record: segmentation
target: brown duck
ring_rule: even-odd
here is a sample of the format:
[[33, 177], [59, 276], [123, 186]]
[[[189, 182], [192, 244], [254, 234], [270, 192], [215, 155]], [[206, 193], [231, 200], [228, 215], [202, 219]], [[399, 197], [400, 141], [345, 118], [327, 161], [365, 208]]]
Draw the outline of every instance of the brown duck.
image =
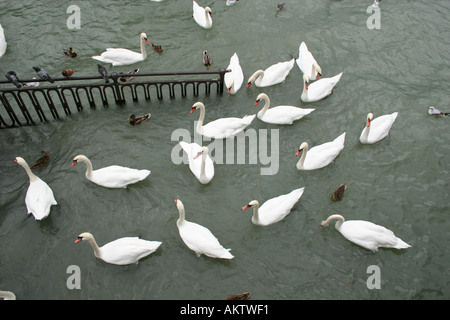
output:
[[50, 158], [49, 154], [41, 150], [42, 156], [33, 163], [30, 167], [30, 169], [34, 169], [41, 168], [48, 164]]
[[129, 120], [131, 125], [133, 125], [133, 126], [142, 124], [143, 122], [147, 123], [146, 120], [148, 120], [151, 116], [151, 114], [149, 113], [141, 116], [135, 116], [137, 115], [133, 114], [127, 119]]
[[203, 52], [203, 60], [202, 60], [204, 65], [208, 68], [210, 68], [210, 67], [212, 63], [212, 58], [210, 54], [205, 50]]
[[336, 202], [341, 200], [347, 187], [345, 184], [341, 184], [335, 191], [333, 191], [331, 198], [331, 200]]
[[153, 51], [157, 52], [158, 53], [162, 53], [163, 51], [162, 47], [160, 46], [162, 45], [156, 45], [153, 43], [151, 43]]
[[63, 49], [65, 56], [68, 57], [74, 58], [77, 57], [77, 54], [72, 48], [71, 46], [69, 49]]
[[246, 292], [244, 293], [232, 295], [226, 298], [225, 300], [248, 300], [250, 296], [250, 293], [248, 292]]
[[70, 79], [73, 74], [76, 71], [72, 69], [65, 69], [62, 71], [62, 75], [67, 79]]

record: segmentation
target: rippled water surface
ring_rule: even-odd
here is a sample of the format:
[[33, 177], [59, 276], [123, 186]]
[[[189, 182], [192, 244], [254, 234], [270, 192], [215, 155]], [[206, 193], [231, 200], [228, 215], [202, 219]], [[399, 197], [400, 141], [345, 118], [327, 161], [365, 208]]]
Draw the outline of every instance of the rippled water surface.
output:
[[[302, 73], [295, 65], [284, 83], [267, 88], [243, 87], [234, 96], [214, 93], [170, 99], [133, 102], [120, 106], [89, 108], [61, 120], [37, 126], [0, 130], [0, 290], [11, 290], [21, 299], [223, 299], [231, 294], [249, 291], [252, 299], [450, 299], [449, 192], [450, 118], [428, 116], [429, 105], [449, 111], [450, 1], [381, 1], [380, 30], [367, 28], [369, 1], [325, 0], [286, 1], [286, 11], [276, 12], [276, 1], [242, 1], [228, 8], [224, 1], [198, 1], [202, 6], [209, 5], [213, 11], [213, 28], [205, 31], [192, 20], [192, 1], [5, 1], [0, 2], [0, 20], [9, 46], [0, 61], [0, 74], [14, 69], [23, 79], [35, 76], [32, 66], [41, 66], [57, 77], [64, 68], [74, 68], [79, 76], [97, 76], [97, 62], [90, 57], [109, 47], [124, 47], [139, 51], [138, 34], [146, 31], [149, 41], [163, 46], [163, 54], [149, 53], [147, 59], [137, 65], [112, 68], [121, 73], [138, 66], [142, 72], [205, 71], [200, 59], [205, 49], [213, 56], [213, 69], [226, 68], [234, 51], [239, 56], [245, 79], [258, 69], [298, 56], [299, 43], [305, 41], [323, 69], [324, 78], [344, 72], [331, 97], [309, 104], [301, 102]], [[251, 164], [246, 149], [246, 163], [216, 163], [214, 179], [207, 185], [200, 185], [185, 164], [175, 165], [170, 157], [179, 140], [171, 135], [177, 129], [193, 133], [198, 113], [188, 114], [193, 102], [203, 101], [206, 106], [206, 120], [256, 113], [255, 100], [260, 91], [269, 94], [273, 105], [284, 104], [316, 108], [313, 113], [290, 126], [269, 125], [256, 118], [249, 128], [261, 133], [266, 128], [270, 145], [277, 146], [279, 168], [274, 175], [261, 175], [259, 169], [270, 166], [263, 161], [259, 144], [257, 164]], [[332, 226], [321, 230], [320, 222], [332, 214], [341, 214], [347, 219], [368, 220], [386, 227], [413, 247], [406, 250], [382, 249], [374, 255], [348, 241]], [[126, 235], [162, 241], [159, 250], [136, 265], [114, 266], [96, 259], [87, 243], [74, 244], [77, 235], [88, 230], [101, 245]], [[39, 157], [42, 149], [52, 156], [49, 165], [35, 173], [51, 186], [59, 203], [43, 221], [27, 216], [24, 200], [28, 184], [26, 172], [12, 160], [19, 155], [30, 163]], [[176, 224], [178, 213], [173, 199], [183, 200], [187, 220], [207, 226], [235, 258], [229, 261], [197, 256], [182, 243]], [[71, 159], [79, 153], [90, 157], [95, 168], [115, 164], [151, 170], [151, 175], [144, 181], [120, 190], [104, 189], [85, 180], [83, 164], [71, 167]], [[264, 228], [251, 224], [251, 213], [240, 209], [252, 199], [263, 201], [303, 186], [306, 190], [295, 209], [282, 221]], [[295, 153], [303, 140], [314, 146], [333, 139], [343, 132], [347, 133], [345, 148], [331, 165], [315, 171], [297, 171]], [[374, 145], [361, 145], [358, 140], [368, 111], [377, 116], [396, 111], [400, 112], [388, 138]], [[66, 8], [73, 3], [80, 8], [81, 29], [68, 30]], [[77, 265], [81, 272], [81, 290], [67, 289], [68, 266]], [[381, 289], [368, 289], [368, 266], [379, 266]], [[130, 114], [152, 113], [150, 122], [134, 128], [126, 121]], [[348, 188], [341, 202], [330, 201], [331, 192], [343, 182]], [[71, 46], [79, 53], [76, 59], [64, 58], [63, 49]]]

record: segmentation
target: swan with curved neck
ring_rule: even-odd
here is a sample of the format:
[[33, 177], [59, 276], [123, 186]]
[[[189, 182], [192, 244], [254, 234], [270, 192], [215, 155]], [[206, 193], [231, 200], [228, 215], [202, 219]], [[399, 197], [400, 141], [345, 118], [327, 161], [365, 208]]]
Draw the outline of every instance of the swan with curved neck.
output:
[[178, 198], [175, 202], [179, 213], [179, 217], [177, 221], [177, 225], [180, 236], [187, 247], [196, 253], [198, 257], [202, 254], [212, 258], [233, 259], [234, 257], [229, 251], [232, 249], [226, 249], [221, 245], [216, 237], [212, 234], [210, 230], [198, 224], [185, 220], [185, 211], [183, 203]]
[[265, 226], [273, 224], [285, 218], [291, 211], [293, 207], [299, 200], [303, 193], [305, 188], [304, 187], [296, 189], [287, 194], [281, 195], [277, 197], [267, 200], [260, 208], [258, 200], [253, 200], [249, 202], [246, 206], [242, 207], [242, 210], [246, 210], [252, 207], [253, 211], [252, 219], [251, 220], [253, 224], [261, 226]]
[[364, 144], [372, 144], [377, 142], [385, 138], [389, 133], [392, 126], [398, 115], [398, 112], [393, 112], [395, 113], [379, 116], [373, 120], [373, 114], [368, 112], [366, 123], [366, 125], [362, 131], [360, 137], [360, 142]]
[[110, 63], [114, 66], [120, 66], [133, 64], [142, 61], [146, 59], [147, 55], [145, 45], [149, 44], [146, 33], [140, 33], [140, 45], [141, 51], [140, 53], [132, 51], [128, 49], [120, 48], [107, 48], [105, 52], [98, 56], [92, 56], [93, 59], [106, 63]]
[[310, 79], [307, 74], [303, 74], [303, 91], [300, 99], [304, 102], [312, 102], [320, 100], [326, 97], [331, 94], [333, 89], [339, 81], [343, 73], [342, 72], [334, 77], [328, 78], [322, 78], [310, 84], [309, 85]]
[[201, 102], [196, 102], [191, 108], [190, 114], [191, 113], [198, 109], [200, 110], [200, 114], [196, 126], [196, 132], [201, 135], [205, 136], [209, 138], [219, 139], [223, 139], [231, 137], [243, 131], [253, 120], [256, 116], [256, 114], [252, 115], [247, 115], [242, 118], [233, 117], [221, 118], [212, 121], [207, 124], [203, 125], [204, 117], [205, 119], [205, 105]]
[[145, 240], [137, 237], [123, 237], [108, 243], [101, 247], [98, 246], [93, 235], [87, 231], [78, 236], [75, 242], [86, 241], [90, 244], [94, 251], [94, 256], [110, 264], [120, 265], [137, 264], [139, 260], [149, 255], [158, 249], [162, 242]]
[[28, 214], [32, 213], [36, 220], [41, 220], [45, 218], [49, 215], [52, 205], [57, 205], [52, 189], [42, 180], [33, 173], [30, 168], [26, 161], [21, 157], [16, 157], [15, 162], [22, 166], [25, 170], [29, 178], [29, 186], [26, 194], [25, 201], [26, 206]]
[[227, 88], [227, 92], [231, 94], [235, 94], [240, 88], [242, 85], [244, 78], [243, 72], [238, 58], [237, 53], [234, 53], [230, 60], [227, 70], [232, 70], [229, 72], [225, 73], [224, 77], [224, 81]]
[[328, 165], [337, 157], [344, 147], [346, 133], [344, 132], [339, 136], [332, 141], [316, 146], [310, 149], [307, 142], [303, 142], [300, 146], [296, 154], [297, 156], [301, 155], [301, 156], [296, 165], [298, 170], [313, 170], [322, 168]]
[[211, 29], [212, 27], [212, 13], [211, 8], [207, 6], [207, 7], [204, 8], [198, 5], [196, 1], [193, 1], [193, 15], [194, 19], [198, 25], [206, 29]]
[[257, 97], [255, 104], [257, 107], [261, 100], [265, 101], [262, 109], [257, 113], [257, 117], [261, 120], [267, 123], [278, 124], [287, 124], [291, 125], [295, 121], [300, 119], [314, 111], [316, 109], [310, 108], [301, 108], [293, 106], [283, 105], [277, 106], [270, 108], [270, 99], [266, 93], [260, 93]]
[[247, 82], [247, 88], [249, 88], [253, 82], [258, 87], [265, 87], [273, 85], [278, 84], [284, 81], [294, 65], [296, 59], [294, 58], [288, 61], [280, 62], [271, 66], [264, 70], [260, 69], [254, 72], [250, 77]]
[[88, 180], [98, 185], [109, 188], [126, 188], [129, 184], [133, 184], [143, 180], [152, 172], [145, 169], [141, 170], [120, 166], [114, 165], [95, 170], [94, 170], [91, 162], [86, 156], [82, 155], [78, 155], [73, 159], [72, 166], [73, 166], [80, 162], [84, 162], [86, 165], [86, 171], [85, 175]]
[[312, 54], [308, 49], [305, 43], [306, 42], [302, 42], [299, 47], [299, 57], [296, 62], [301, 71], [308, 76], [309, 80], [316, 80], [316, 78], [321, 79], [322, 70], [321, 68]]
[[209, 154], [209, 149], [205, 146], [201, 146], [196, 143], [187, 143], [183, 141], [178, 142], [182, 148], [186, 153], [188, 155], [189, 167], [191, 171], [201, 184], [206, 184], [210, 182], [214, 176], [214, 164]]
[[352, 242], [373, 252], [376, 252], [381, 247], [387, 248], [404, 249], [411, 247], [411, 246], [399, 238], [390, 230], [384, 227], [368, 221], [360, 220], [352, 220], [346, 221], [342, 215], [337, 214], [333, 214], [324, 221], [321, 222], [321, 226], [324, 227], [328, 226], [332, 221], [337, 220], [335, 227], [345, 238]]

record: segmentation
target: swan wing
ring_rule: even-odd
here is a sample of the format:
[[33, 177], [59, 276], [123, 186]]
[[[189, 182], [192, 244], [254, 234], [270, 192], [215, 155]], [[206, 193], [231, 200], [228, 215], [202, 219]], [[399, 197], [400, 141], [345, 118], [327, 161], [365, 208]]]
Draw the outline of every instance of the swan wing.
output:
[[386, 137], [389, 133], [392, 126], [398, 115], [398, 111], [388, 115], [384, 115], [376, 118], [372, 120], [370, 125], [371, 127], [369, 133], [368, 140], [376, 142]]
[[299, 200], [303, 193], [305, 188], [303, 186], [302, 188], [296, 189], [287, 194], [281, 195], [270, 199], [265, 202], [259, 209], [259, 219], [261, 223], [266, 225], [278, 222], [288, 215], [291, 211], [293, 207]]
[[28, 214], [32, 213], [36, 220], [40, 220], [48, 216], [50, 212], [51, 205], [57, 205], [52, 189], [42, 180], [39, 177], [36, 181], [30, 182], [25, 199]]
[[114, 165], [107, 167], [101, 168], [93, 171], [91, 176], [87, 178], [91, 181], [100, 185], [111, 188], [125, 188], [129, 184], [135, 183], [139, 181], [143, 180], [152, 172], [149, 170], [142, 170], [125, 167], [121, 166]]
[[229, 137], [237, 134], [242, 131], [252, 122], [256, 115], [245, 116], [242, 118], [233, 117], [217, 119], [208, 123], [203, 126], [203, 133], [205, 136], [212, 137], [218, 139]]
[[235, 52], [231, 58], [230, 57], [230, 62], [227, 68], [228, 69], [232, 71], [225, 73], [224, 78], [225, 83], [227, 88], [230, 88], [231, 85], [230, 82], [232, 78], [234, 81], [234, 86], [230, 92], [231, 93], [233, 94], [237, 92], [240, 88], [241, 87], [244, 80], [244, 77], [242, 69], [240, 65], [239, 59], [236, 53]]
[[138, 238], [139, 237], [125, 237], [113, 241], [106, 244], [101, 248], [101, 258], [105, 261], [109, 263], [121, 265], [131, 264], [136, 263], [142, 258], [154, 252], [158, 249], [162, 242], [156, 241], [150, 241]]
[[300, 119], [316, 109], [310, 108], [302, 108], [291, 106], [279, 105], [281, 106], [276, 106], [268, 109], [262, 116], [258, 112], [258, 118], [265, 122], [276, 124], [291, 124], [295, 121]]
[[125, 65], [134, 63], [143, 60], [144, 58], [142, 54], [137, 52], [122, 48], [107, 48], [105, 52], [104, 52], [99, 56], [93, 56], [94, 59], [107, 63], [111, 63], [114, 65]]
[[373, 251], [377, 251], [379, 247], [395, 247], [397, 244], [397, 239], [398, 239], [392, 231], [382, 226], [373, 223], [368, 221], [356, 220], [351, 220], [343, 223], [339, 230], [344, 237], [358, 245]]
[[271, 66], [264, 70], [264, 76], [261, 81], [261, 76], [255, 80], [255, 85], [260, 86], [267, 86], [276, 84], [280, 83], [285, 80], [290, 71], [295, 63], [295, 59], [291, 60], [277, 63]]
[[307, 74], [310, 80], [315, 80], [317, 76], [317, 71], [313, 70], [314, 63], [318, 64], [317, 63], [316, 59], [314, 58], [312, 54], [308, 49], [305, 43], [303, 42], [302, 42], [299, 47], [299, 57], [296, 61], [297, 64], [300, 69], [303, 73]]

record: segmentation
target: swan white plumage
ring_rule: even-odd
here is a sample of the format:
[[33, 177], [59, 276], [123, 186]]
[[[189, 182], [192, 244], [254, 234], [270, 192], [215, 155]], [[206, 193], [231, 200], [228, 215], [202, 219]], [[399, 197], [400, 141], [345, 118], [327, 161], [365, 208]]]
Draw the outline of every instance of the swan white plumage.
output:
[[35, 220], [41, 220], [45, 218], [49, 215], [52, 205], [57, 205], [57, 201], [56, 201], [52, 190], [47, 183], [42, 180], [33, 173], [30, 168], [26, 161], [21, 157], [17, 157], [14, 161], [23, 167], [28, 175], [30, 183], [26, 194], [25, 201], [26, 206], [28, 214], [33, 214]]
[[0, 25], [0, 57], [2, 57], [3, 56], [5, 52], [7, 47], [7, 43], [5, 37], [3, 28], [1, 24]]
[[206, 29], [211, 29], [212, 27], [212, 14], [211, 9], [210, 7], [206, 7], [204, 8], [199, 5], [198, 5], [196, 1], [193, 1], [193, 17], [196, 23], [200, 26]]
[[257, 87], [265, 87], [273, 85], [278, 84], [284, 81], [289, 73], [293, 67], [295, 62], [294, 58], [288, 61], [279, 62], [271, 66], [264, 70], [260, 69], [254, 72], [247, 82], [247, 89], [254, 82]]
[[300, 99], [304, 102], [312, 102], [320, 100], [326, 97], [331, 94], [333, 89], [339, 81], [343, 73], [342, 72], [334, 77], [328, 78], [322, 78], [310, 84], [309, 83], [310, 80], [306, 74], [303, 75], [304, 82], [303, 87], [303, 91]]
[[16, 296], [13, 292], [9, 291], [6, 291], [0, 290], [0, 300], [16, 300]]
[[76, 165], [79, 162], [84, 162], [86, 165], [86, 171], [85, 175], [88, 180], [98, 185], [109, 188], [126, 188], [129, 184], [133, 184], [143, 180], [152, 172], [145, 169], [142, 170], [115, 165], [114, 165], [94, 170], [93, 169], [91, 161], [87, 157], [83, 155], [78, 155], [73, 158], [72, 166]]
[[141, 239], [138, 237], [123, 237], [108, 243], [99, 248], [92, 234], [88, 232], [84, 232], [79, 235], [75, 241], [75, 243], [82, 241], [88, 241], [94, 251], [94, 256], [108, 263], [116, 265], [122, 265], [137, 264], [139, 260], [149, 255], [157, 250], [162, 243], [159, 241], [152, 241]]
[[264, 93], [260, 93], [257, 97], [255, 104], [256, 107], [262, 99], [265, 103], [263, 108], [257, 113], [257, 117], [261, 120], [267, 123], [278, 124], [293, 124], [293, 122], [302, 118], [310, 113], [316, 109], [312, 108], [301, 108], [294, 106], [285, 105], [281, 105], [270, 108], [270, 98]]
[[176, 221], [180, 236], [187, 247], [196, 253], [198, 257], [202, 254], [212, 258], [233, 259], [234, 257], [229, 251], [232, 249], [226, 249], [221, 245], [216, 237], [212, 234], [210, 230], [198, 224], [185, 220], [185, 211], [183, 203], [178, 198], [175, 202], [179, 212], [179, 219]]
[[231, 56], [229, 64], [227, 68], [228, 69], [232, 71], [225, 73], [224, 77], [224, 81], [227, 89], [227, 92], [231, 94], [235, 94], [240, 88], [242, 85], [244, 78], [243, 72], [241, 67], [237, 53], [234, 53], [232, 57]]
[[201, 184], [206, 184], [210, 182], [214, 176], [214, 164], [211, 158], [208, 153], [209, 151], [207, 147], [198, 145], [197, 143], [189, 143], [182, 141], [178, 142], [182, 148], [186, 153], [188, 157], [189, 165], [190, 170], [199, 181]]
[[328, 217], [327, 220], [321, 222], [321, 226], [328, 226], [332, 220], [338, 220], [335, 225], [335, 228], [347, 239], [352, 242], [373, 252], [376, 252], [381, 247], [387, 248], [404, 249], [411, 247], [411, 246], [399, 238], [390, 230], [384, 227], [368, 221], [360, 220], [353, 220], [345, 221], [344, 217], [337, 214], [335, 214]]
[[92, 56], [92, 58], [105, 63], [110, 63], [114, 66], [120, 66], [133, 64], [144, 60], [147, 56], [145, 45], [149, 44], [146, 33], [140, 33], [140, 43], [141, 51], [140, 53], [132, 51], [128, 49], [120, 48], [107, 48], [105, 52], [98, 56]]
[[200, 115], [196, 125], [196, 131], [197, 133], [209, 138], [219, 139], [223, 139], [231, 137], [243, 131], [253, 120], [256, 116], [256, 114], [252, 115], [247, 115], [242, 118], [233, 117], [221, 118], [215, 120], [203, 125], [205, 114], [205, 105], [201, 102], [196, 102], [192, 107], [190, 113], [192, 113], [199, 108], [200, 112]]
[[308, 76], [309, 80], [316, 80], [316, 78], [321, 78], [322, 70], [321, 68], [312, 54], [308, 49], [305, 43], [306, 42], [302, 42], [299, 47], [299, 57], [296, 62], [301, 71]]
[[303, 142], [300, 146], [297, 152], [298, 157], [301, 153], [301, 157], [297, 162], [296, 166], [298, 170], [313, 170], [323, 168], [329, 164], [337, 157], [344, 147], [346, 133], [344, 132], [339, 136], [332, 141], [321, 144], [310, 149], [307, 142]]
[[373, 120], [373, 114], [368, 112], [367, 118], [366, 125], [362, 131], [360, 137], [360, 142], [364, 144], [372, 144], [377, 142], [385, 138], [389, 133], [392, 126], [398, 115], [398, 112], [393, 112], [395, 113], [379, 116]]
[[282, 220], [290, 213], [293, 207], [299, 200], [303, 193], [305, 188], [304, 187], [296, 189], [287, 194], [281, 195], [267, 200], [260, 208], [258, 200], [253, 200], [245, 206], [241, 208], [246, 211], [248, 208], [253, 207], [253, 215], [251, 220], [255, 225], [264, 226], [270, 225]]

